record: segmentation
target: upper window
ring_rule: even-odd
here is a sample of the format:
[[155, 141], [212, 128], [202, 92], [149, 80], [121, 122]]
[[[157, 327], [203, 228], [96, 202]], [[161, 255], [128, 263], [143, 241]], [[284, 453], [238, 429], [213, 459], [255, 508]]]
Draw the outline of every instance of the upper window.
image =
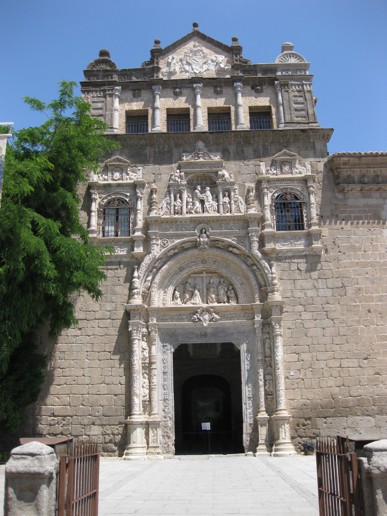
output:
[[250, 121], [250, 130], [259, 130], [272, 129], [272, 118], [270, 109], [264, 110], [258, 110], [250, 109], [249, 115]]
[[126, 132], [130, 134], [140, 134], [148, 132], [148, 113], [141, 113], [139, 114], [127, 114], [126, 123]]
[[167, 131], [173, 133], [185, 133], [190, 131], [190, 115], [188, 111], [182, 111], [180, 112], [175, 111], [171, 112], [167, 112]]
[[274, 204], [275, 209], [276, 229], [278, 231], [290, 231], [305, 230], [302, 202], [298, 196], [289, 192], [279, 194], [275, 199]]
[[103, 209], [103, 218], [102, 233], [103, 237], [126, 237], [130, 235], [131, 231], [131, 211], [127, 201], [117, 198], [106, 203]]
[[231, 130], [231, 117], [229, 109], [228, 111], [208, 111], [208, 131], [227, 131]]

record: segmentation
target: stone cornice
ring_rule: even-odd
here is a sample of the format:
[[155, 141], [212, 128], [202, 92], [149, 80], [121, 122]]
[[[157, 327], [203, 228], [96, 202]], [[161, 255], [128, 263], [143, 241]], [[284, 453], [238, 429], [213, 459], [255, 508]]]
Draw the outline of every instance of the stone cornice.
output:
[[337, 153], [329, 157], [327, 161], [327, 165], [332, 173], [334, 182], [337, 190], [342, 192], [357, 191], [370, 191], [387, 190], [387, 152], [370, 152], [368, 153]]

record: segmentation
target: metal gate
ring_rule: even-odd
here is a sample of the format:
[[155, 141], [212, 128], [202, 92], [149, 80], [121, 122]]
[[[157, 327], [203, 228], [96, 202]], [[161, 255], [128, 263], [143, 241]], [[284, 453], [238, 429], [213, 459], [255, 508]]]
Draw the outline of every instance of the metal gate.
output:
[[96, 443], [86, 443], [80, 442], [75, 445], [73, 453], [66, 456], [60, 457], [57, 496], [57, 516], [98, 516], [98, 510], [99, 467], [99, 456]]
[[361, 506], [360, 477], [359, 479], [358, 460], [354, 448], [348, 440], [338, 437], [336, 438], [318, 438], [316, 446], [317, 478], [318, 482], [319, 512], [320, 516], [360, 516], [363, 514]]

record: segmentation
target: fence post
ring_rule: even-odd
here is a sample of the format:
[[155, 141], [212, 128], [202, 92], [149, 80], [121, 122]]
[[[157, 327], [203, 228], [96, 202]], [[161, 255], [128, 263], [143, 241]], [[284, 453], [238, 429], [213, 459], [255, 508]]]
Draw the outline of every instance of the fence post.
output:
[[5, 471], [5, 516], [18, 516], [27, 514], [30, 516], [51, 516], [55, 513], [56, 491], [56, 476], [58, 469], [58, 460], [53, 449], [41, 443], [34, 441], [13, 449], [10, 458], [6, 464]]
[[387, 516], [387, 439], [371, 442], [363, 447], [364, 457], [359, 458], [360, 463], [361, 481], [363, 496], [364, 512], [365, 516]]

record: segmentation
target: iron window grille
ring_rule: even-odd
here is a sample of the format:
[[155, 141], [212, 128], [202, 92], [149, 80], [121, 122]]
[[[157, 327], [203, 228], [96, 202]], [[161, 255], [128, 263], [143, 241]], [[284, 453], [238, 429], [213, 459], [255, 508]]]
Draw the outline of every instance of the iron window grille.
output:
[[179, 114], [167, 114], [167, 131], [173, 133], [184, 133], [190, 131], [190, 118], [188, 113], [183, 113]]
[[148, 132], [148, 115], [131, 115], [127, 116], [126, 127], [126, 132], [130, 134], [140, 134]]
[[121, 199], [113, 199], [106, 204], [103, 209], [102, 237], [126, 237], [130, 235], [131, 231], [131, 211], [127, 202]]
[[305, 229], [303, 210], [303, 204], [297, 195], [287, 192], [286, 193], [282, 193], [277, 196], [274, 203], [275, 210], [276, 228], [277, 231], [299, 231]]
[[222, 112], [218, 113], [210, 112], [208, 114], [208, 130], [217, 132], [222, 131], [227, 131], [231, 130], [231, 120], [229, 112]]
[[250, 130], [265, 130], [272, 129], [272, 119], [270, 111], [261, 112], [257, 111], [250, 111]]

